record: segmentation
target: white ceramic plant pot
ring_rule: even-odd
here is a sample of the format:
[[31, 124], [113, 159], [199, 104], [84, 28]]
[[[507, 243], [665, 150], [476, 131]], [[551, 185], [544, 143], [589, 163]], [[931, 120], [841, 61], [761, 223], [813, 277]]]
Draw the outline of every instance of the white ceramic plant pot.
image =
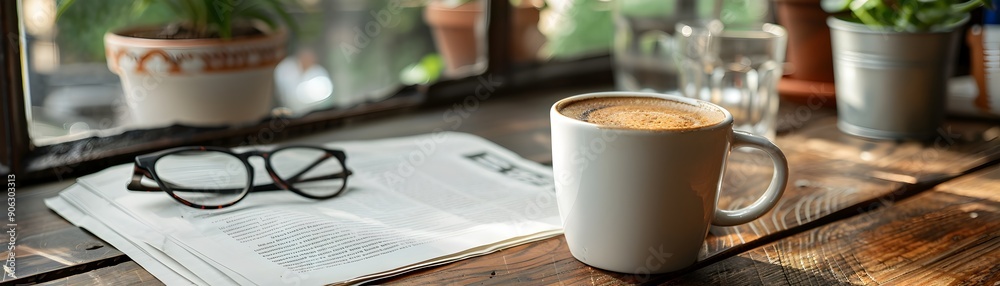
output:
[[119, 75], [132, 120], [136, 126], [145, 127], [169, 126], [175, 124], [194, 126], [216, 126], [254, 123], [266, 117], [272, 108], [273, 84], [273, 72], [276, 65], [286, 54], [285, 45], [288, 35], [282, 30], [266, 35], [228, 39], [150, 39], [125, 36], [143, 29], [150, 30], [154, 28], [136, 28], [107, 33], [104, 38], [108, 65], [111, 71]]

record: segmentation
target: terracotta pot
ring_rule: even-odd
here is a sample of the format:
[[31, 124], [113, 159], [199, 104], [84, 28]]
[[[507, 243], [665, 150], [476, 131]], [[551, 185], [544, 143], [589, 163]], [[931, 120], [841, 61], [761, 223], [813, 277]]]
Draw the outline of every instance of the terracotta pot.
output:
[[788, 31], [788, 42], [787, 57], [789, 64], [788, 71], [791, 72], [789, 76], [796, 79], [818, 82], [833, 82], [834, 78], [830, 34], [830, 30], [826, 23], [827, 14], [820, 6], [820, 0], [776, 0], [777, 6], [777, 13], [779, 21]]
[[254, 123], [268, 116], [272, 107], [273, 85], [273, 74], [276, 64], [284, 57], [287, 34], [283, 31], [256, 36], [240, 37], [228, 40], [218, 39], [149, 39], [126, 36], [139, 31], [156, 30], [160, 28], [135, 28], [106, 33], [104, 40], [109, 69], [120, 77], [132, 120], [139, 126], [148, 127], [181, 124], [193, 126], [216, 126]]
[[[451, 9], [436, 1], [431, 1], [424, 11], [425, 20], [433, 29], [436, 44], [445, 61], [447, 74], [457, 74], [461, 68], [476, 64], [479, 56], [479, 42], [476, 34], [477, 24], [482, 23], [483, 1], [472, 1]], [[518, 7], [514, 7], [510, 35], [511, 40], [508, 46], [513, 62], [524, 62], [534, 60], [545, 39], [537, 27], [540, 17], [540, 11], [532, 6], [525, 4]]]
[[463, 67], [475, 64], [479, 55], [478, 42], [476, 38], [476, 25], [482, 14], [482, 1], [472, 1], [451, 9], [438, 1], [431, 1], [424, 10], [424, 19], [432, 29], [436, 45], [446, 64], [445, 74], [456, 74]]
[[[531, 61], [537, 58], [537, 53], [543, 45], [545, 41], [545, 36], [539, 31], [538, 26], [540, 18], [540, 10], [530, 5], [524, 5], [519, 7], [515, 7], [513, 13], [513, 26], [511, 32], [511, 42], [508, 44], [512, 54], [511, 56], [515, 62], [524, 62]], [[528, 1], [521, 1], [524, 3], [530, 2]]]
[[994, 110], [1000, 110], [996, 106], [999, 102], [993, 102], [991, 107], [990, 97], [1000, 97], [1000, 90], [991, 90], [989, 85], [997, 86], [995, 82], [989, 82], [990, 72], [1000, 70], [994, 62], [996, 61], [990, 59], [990, 55], [996, 55], [996, 50], [988, 50], [984, 42], [984, 28], [981, 26], [974, 26], [968, 31], [966, 41], [970, 48], [971, 62], [971, 73], [975, 80], [979, 91], [973, 103], [979, 110], [985, 113], [989, 113]]

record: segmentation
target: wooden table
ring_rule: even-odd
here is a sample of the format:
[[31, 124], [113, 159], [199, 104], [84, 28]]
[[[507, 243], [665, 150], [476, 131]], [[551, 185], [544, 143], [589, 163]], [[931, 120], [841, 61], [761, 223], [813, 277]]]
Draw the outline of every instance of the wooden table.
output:
[[[703, 247], [701, 261], [685, 270], [662, 275], [632, 275], [606, 271], [586, 266], [572, 257], [562, 236], [514, 247], [491, 254], [376, 281], [380, 284], [620, 284], [643, 283], [670, 284], [948, 284], [997, 285], [1000, 281], [1000, 161], [1000, 128], [997, 121], [949, 119], [935, 139], [925, 142], [872, 141], [846, 135], [835, 129], [836, 111], [819, 106], [820, 97], [803, 103], [782, 102], [777, 145], [786, 153], [791, 171], [788, 189], [774, 210], [752, 223], [734, 227], [712, 227]], [[548, 109], [559, 98], [600, 89], [542, 91], [481, 100], [473, 109], [454, 105], [354, 119], [343, 127], [292, 141], [310, 143], [415, 135], [441, 129], [467, 132], [483, 136], [532, 160], [545, 163], [551, 161]], [[44, 206], [42, 201], [73, 183], [69, 180], [18, 189], [17, 283], [40, 283], [46, 285], [76, 285], [146, 283], [159, 284], [158, 280], [112, 246], [64, 220]], [[759, 154], [736, 152], [728, 165], [720, 206], [731, 208], [747, 205], [761, 193], [770, 178], [770, 162]], [[461, 107], [470, 114], [460, 122], [444, 121], [444, 111]]]

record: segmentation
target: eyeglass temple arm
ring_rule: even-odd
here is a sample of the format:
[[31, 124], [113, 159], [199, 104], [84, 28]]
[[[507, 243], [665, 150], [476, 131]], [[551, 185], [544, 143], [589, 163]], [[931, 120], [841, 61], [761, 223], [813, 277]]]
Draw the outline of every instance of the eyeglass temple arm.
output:
[[[345, 179], [349, 176], [353, 174], [353, 172], [349, 170], [344, 170], [343, 172], [322, 176], [305, 179], [301, 181], [293, 180], [284, 180], [288, 183], [293, 185], [297, 183], [301, 183], [333, 179]], [[282, 190], [282, 188], [273, 183], [270, 184], [262, 185], [252, 187], [251, 192], [260, 192], [267, 191]]]
[[148, 186], [141, 184], [142, 178], [146, 177], [148, 178], [152, 178], [151, 174], [147, 171], [135, 165], [132, 178], [128, 184], [126, 189], [133, 191], [156, 192], [163, 191], [157, 186]]
[[304, 168], [298, 173], [294, 175], [286, 180], [284, 180], [288, 182], [291, 183], [299, 182], [298, 181], [302, 175], [303, 175], [317, 166], [321, 163], [328, 159], [334, 157], [327, 153], [325, 155], [312, 163], [308, 166]]

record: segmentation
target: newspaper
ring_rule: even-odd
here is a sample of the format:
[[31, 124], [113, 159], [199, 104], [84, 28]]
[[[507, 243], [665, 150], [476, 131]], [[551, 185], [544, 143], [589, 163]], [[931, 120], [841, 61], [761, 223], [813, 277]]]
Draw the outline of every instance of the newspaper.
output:
[[[130, 192], [124, 188], [132, 173], [131, 164], [117, 166], [78, 179], [77, 183], [45, 202], [49, 207], [73, 223], [87, 229], [113, 245], [167, 284], [230, 285], [274, 285], [293, 284], [310, 285], [362, 283], [419, 268], [446, 263], [561, 234], [551, 169], [525, 159], [489, 141], [469, 134], [442, 132], [411, 137], [380, 140], [330, 143], [326, 147], [344, 150], [348, 155], [347, 166], [353, 171], [344, 194], [328, 200], [311, 200], [289, 192], [251, 193], [236, 205], [219, 210], [200, 210], [181, 205], [164, 193]], [[252, 160], [255, 170], [263, 173], [264, 167]], [[268, 178], [263, 174], [256, 174], [255, 178]]]

